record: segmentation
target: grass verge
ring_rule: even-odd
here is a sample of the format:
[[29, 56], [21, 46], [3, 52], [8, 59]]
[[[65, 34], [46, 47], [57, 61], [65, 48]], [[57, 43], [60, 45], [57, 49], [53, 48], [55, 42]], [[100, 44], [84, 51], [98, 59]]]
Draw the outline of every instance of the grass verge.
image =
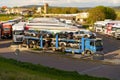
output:
[[17, 61], [12, 59], [6, 59], [2, 57], [0, 57], [0, 80], [110, 80], [106, 78], [103, 78], [93, 77], [86, 75], [81, 75], [74, 71], [73, 72], [69, 71], [64, 71], [53, 68], [45, 67], [41, 65], [34, 65], [30, 63]]

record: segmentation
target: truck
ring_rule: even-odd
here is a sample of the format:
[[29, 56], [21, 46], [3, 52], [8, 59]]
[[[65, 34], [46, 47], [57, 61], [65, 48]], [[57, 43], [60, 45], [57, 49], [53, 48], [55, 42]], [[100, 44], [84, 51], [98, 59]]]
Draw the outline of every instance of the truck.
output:
[[118, 25], [113, 25], [114, 29], [113, 28], [114, 32], [112, 32], [112, 36], [117, 39], [120, 39], [120, 24], [116, 24]]
[[20, 22], [18, 23], [14, 25], [13, 25], [12, 29], [13, 35], [13, 42], [18, 43], [19, 42], [23, 42], [24, 36], [24, 29], [26, 22]]
[[103, 53], [103, 43], [101, 38], [91, 38], [93, 39], [89, 38], [86, 38], [82, 37], [82, 38], [78, 40], [74, 39], [61, 38], [60, 39], [58, 34], [59, 33], [55, 34], [55, 38], [52, 38], [44, 39], [42, 35], [38, 38], [32, 37], [25, 37], [26, 40], [25, 41], [26, 44], [31, 48], [35, 46], [39, 46], [39, 48], [44, 49], [44, 46], [45, 48], [47, 44], [47, 50], [48, 48], [53, 50], [54, 51], [58, 50], [62, 52], [72, 53], [83, 54], [92, 54]]
[[96, 32], [101, 32], [110, 36], [112, 36], [112, 34], [114, 31], [114, 25], [120, 24], [120, 21], [114, 20], [107, 20], [103, 21], [98, 21], [94, 23], [94, 27]]
[[6, 23], [0, 23], [1, 27], [0, 26], [1, 30], [1, 36], [2, 40], [4, 38], [12, 38], [12, 24]]
[[[86, 38], [82, 37], [78, 42], [78, 40], [70, 39], [58, 39], [57, 35], [56, 37], [56, 41], [55, 46], [56, 49], [60, 47], [62, 48], [60, 49], [64, 52], [69, 52], [73, 53], [86, 54], [101, 53], [103, 53], [103, 46], [102, 39], [100, 38], [92, 38], [94, 39]], [[59, 43], [62, 43], [63, 41], [63, 44], [59, 46]]]

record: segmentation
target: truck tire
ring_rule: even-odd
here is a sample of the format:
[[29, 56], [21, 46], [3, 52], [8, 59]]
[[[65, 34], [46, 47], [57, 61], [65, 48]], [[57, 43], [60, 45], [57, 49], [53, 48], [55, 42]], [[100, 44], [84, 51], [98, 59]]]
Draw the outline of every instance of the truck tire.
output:
[[92, 54], [91, 51], [88, 50], [84, 53], [86, 53], [86, 55], [90, 56]]
[[65, 46], [63, 42], [61, 45], [61, 48], [65, 48]]
[[61, 47], [61, 51], [64, 52], [65, 52], [65, 46], [62, 42]]
[[65, 48], [61, 48], [61, 51], [64, 52], [65, 52]]
[[52, 51], [56, 51], [56, 49], [54, 48], [52, 48]]
[[33, 48], [32, 40], [31, 42], [30, 40], [29, 47], [29, 48]]
[[47, 48], [48, 48], [48, 43], [45, 43], [44, 47]]
[[53, 47], [54, 47], [53, 43], [50, 43], [50, 46]]

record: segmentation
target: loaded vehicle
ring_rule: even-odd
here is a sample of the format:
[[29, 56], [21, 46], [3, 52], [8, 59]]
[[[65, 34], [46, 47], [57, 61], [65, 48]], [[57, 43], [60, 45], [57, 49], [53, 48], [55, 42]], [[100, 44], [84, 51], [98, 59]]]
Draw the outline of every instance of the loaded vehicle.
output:
[[88, 30], [84, 29], [80, 29], [80, 30], [73, 33], [73, 37], [76, 39], [83, 38], [81, 37], [91, 38], [95, 38], [96, 36], [96, 34]]
[[60, 38], [58, 33], [53, 35], [55, 35], [55, 37], [51, 37], [47, 38], [42, 36], [44, 35], [40, 35], [39, 37], [31, 37], [25, 36], [23, 43], [24, 44], [28, 44], [26, 45], [30, 48], [38, 47], [43, 49], [43, 48], [47, 47], [47, 49], [51, 49], [55, 51], [55, 50], [59, 50], [63, 52], [71, 52], [73, 53], [84, 54], [82, 53], [87, 54], [92, 54], [100, 52], [103, 53], [102, 50], [103, 52], [103, 46], [102, 39], [98, 38], [84, 38], [84, 37], [77, 39], [79, 40], [74, 39], [66, 38], [68, 37], [62, 38]]
[[24, 36], [24, 29], [26, 22], [20, 22], [17, 24], [13, 25], [12, 29], [13, 33], [13, 42], [23, 42]]
[[1, 38], [12, 38], [12, 25], [8, 23], [1, 23], [1, 28], [0, 26], [1, 30]]
[[102, 39], [101, 38], [97, 38], [93, 39], [87, 38], [82, 37], [81, 39], [77, 40], [72, 39], [68, 39], [62, 38], [64, 39], [57, 39], [59, 38], [57, 34], [56, 36], [56, 40], [52, 40], [54, 41], [50, 43], [52, 43], [53, 50], [58, 49], [62, 50], [64, 52], [81, 53], [82, 54], [83, 53], [87, 54], [91, 54], [100, 52], [103, 53], [102, 50], [103, 52], [103, 46]]
[[75, 27], [77, 26], [67, 25], [64, 23], [59, 22], [56, 18], [35, 18], [35, 20], [33, 20], [26, 24], [26, 25], [25, 29], [28, 30], [38, 30], [36, 31], [46, 30], [56, 33], [58, 33], [64, 31], [75, 31], [79, 29], [80, 28]]
[[33, 37], [37, 36], [38, 32], [34, 30], [25, 30], [24, 33], [25, 36], [33, 36]]

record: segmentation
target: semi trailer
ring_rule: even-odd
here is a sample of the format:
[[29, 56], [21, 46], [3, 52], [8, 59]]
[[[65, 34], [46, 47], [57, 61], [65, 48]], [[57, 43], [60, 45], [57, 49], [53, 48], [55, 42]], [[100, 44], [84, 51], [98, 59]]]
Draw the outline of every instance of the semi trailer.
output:
[[57, 34], [56, 33], [55, 38], [46, 38], [48, 39], [43, 38], [42, 34], [39, 38], [33, 37], [25, 37], [24, 40], [25, 38], [25, 43], [27, 44], [29, 48], [33, 48], [35, 46], [40, 46], [38, 47], [42, 49], [46, 47], [47, 48], [54, 50], [54, 51], [57, 50], [64, 52], [74, 53], [81, 54], [90, 54], [99, 53], [103, 53], [103, 43], [101, 38], [96, 38], [92, 39], [88, 38], [84, 38], [84, 37], [78, 40], [72, 39], [63, 38], [59, 38], [59, 35]]

